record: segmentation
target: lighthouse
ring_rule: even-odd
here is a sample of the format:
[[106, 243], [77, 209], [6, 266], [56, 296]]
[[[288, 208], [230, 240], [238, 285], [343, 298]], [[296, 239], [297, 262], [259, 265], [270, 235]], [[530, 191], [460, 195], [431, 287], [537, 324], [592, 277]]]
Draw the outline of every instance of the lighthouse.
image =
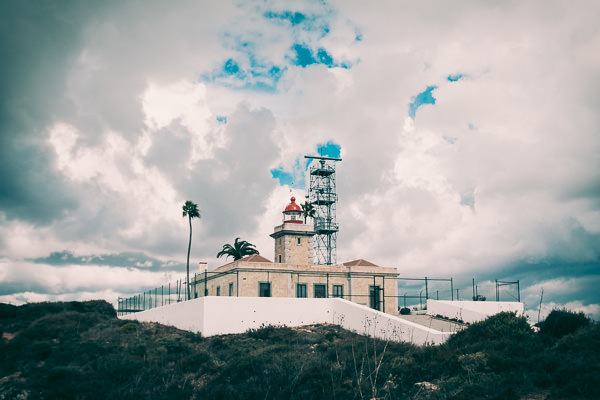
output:
[[315, 234], [312, 225], [305, 224], [302, 215], [302, 209], [296, 202], [295, 197], [291, 197], [290, 202], [285, 208], [283, 212], [283, 223], [274, 228], [274, 232], [270, 235], [275, 241], [275, 263], [281, 263], [299, 265], [309, 265], [313, 264], [313, 252], [312, 254], [313, 242], [312, 238]]

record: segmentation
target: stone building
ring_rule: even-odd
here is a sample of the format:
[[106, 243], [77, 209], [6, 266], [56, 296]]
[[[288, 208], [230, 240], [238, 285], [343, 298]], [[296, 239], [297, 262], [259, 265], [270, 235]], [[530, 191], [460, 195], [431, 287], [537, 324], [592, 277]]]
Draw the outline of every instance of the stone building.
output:
[[283, 210], [283, 223], [275, 227], [271, 236], [274, 240], [274, 263], [261, 255], [252, 255], [219, 267], [209, 272], [204, 263], [200, 263], [200, 271], [191, 282], [193, 297], [212, 296], [326, 298], [331, 297], [343, 298], [394, 315], [398, 315], [398, 305], [397, 272], [395, 268], [381, 267], [362, 259], [355, 260], [338, 265], [313, 265], [313, 237], [315, 233], [311, 225], [304, 223], [301, 209], [292, 196], [290, 204]]

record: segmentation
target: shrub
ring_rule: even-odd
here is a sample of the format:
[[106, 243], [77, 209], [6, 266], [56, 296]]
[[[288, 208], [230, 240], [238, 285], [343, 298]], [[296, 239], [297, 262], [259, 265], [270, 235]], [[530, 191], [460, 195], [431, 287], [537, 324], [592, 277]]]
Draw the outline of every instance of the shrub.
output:
[[0, 303], [0, 319], [6, 319], [15, 318], [17, 314], [17, 306], [12, 305], [8, 304]]
[[119, 332], [124, 333], [133, 332], [137, 331], [138, 325], [137, 323], [132, 322], [128, 322], [121, 326], [118, 330]]
[[409, 308], [405, 307], [404, 307], [400, 309], [400, 314], [403, 315], [409, 315], [411, 311], [410, 310]]
[[500, 341], [508, 339], [517, 343], [523, 344], [528, 339], [534, 338], [534, 332], [524, 316], [518, 316], [513, 312], [502, 312], [489, 317], [483, 321], [478, 322], [471, 325], [466, 329], [459, 331], [448, 339], [447, 345], [461, 348], [477, 346], [483, 346], [487, 347], [492, 344], [490, 341]]
[[564, 309], [554, 309], [543, 322], [539, 324], [540, 329], [539, 334], [546, 335], [556, 338], [560, 338], [568, 334], [574, 333], [576, 331], [580, 328], [590, 326], [590, 319], [582, 312], [575, 312]]

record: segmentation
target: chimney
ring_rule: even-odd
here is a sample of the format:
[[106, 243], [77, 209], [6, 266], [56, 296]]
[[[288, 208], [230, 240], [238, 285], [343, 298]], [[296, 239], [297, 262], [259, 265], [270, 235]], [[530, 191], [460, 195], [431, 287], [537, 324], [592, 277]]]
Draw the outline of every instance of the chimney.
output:
[[199, 273], [204, 273], [207, 269], [207, 262], [205, 262], [201, 261], [200, 263], [199, 261]]

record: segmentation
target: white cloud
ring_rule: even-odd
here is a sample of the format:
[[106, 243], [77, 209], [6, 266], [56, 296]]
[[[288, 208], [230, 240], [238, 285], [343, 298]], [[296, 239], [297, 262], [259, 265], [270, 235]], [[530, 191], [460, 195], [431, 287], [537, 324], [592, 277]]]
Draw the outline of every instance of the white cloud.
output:
[[[59, 66], [66, 77], [59, 107], [53, 108], [44, 131], [55, 157], [48, 162], [71, 186], [65, 189], [80, 203], [41, 228], [3, 214], [0, 247], [12, 262], [67, 249], [82, 254], [141, 251], [161, 259], [184, 258], [187, 228], [180, 216], [181, 203], [189, 198], [199, 203], [203, 218], [194, 225], [193, 257], [219, 263], [214, 256], [223, 244], [239, 236], [256, 244], [269, 259], [273, 243], [269, 236], [289, 198], [289, 191], [270, 177], [272, 167], [296, 172], [296, 161], [330, 139], [341, 146], [343, 161], [338, 164], [338, 261], [363, 257], [381, 265], [398, 266], [405, 275], [485, 275], [518, 274], [536, 276], [535, 265], [549, 262], [551, 278], [565, 273], [559, 263], [598, 263], [600, 220], [598, 190], [599, 66], [600, 31], [592, 17], [598, 5], [587, 1], [571, 8], [557, 2], [510, 3], [496, 4], [461, 2], [450, 5], [388, 2], [371, 8], [355, 2], [308, 3], [196, 3], [177, 8], [154, 3], [143, 7], [133, 4], [119, 5], [86, 27], [68, 64]], [[295, 42], [326, 50], [337, 62], [350, 61], [352, 68], [329, 68], [323, 64], [293, 66], [291, 47]], [[300, 11], [314, 20], [319, 31], [264, 19], [264, 11]], [[264, 65], [275, 65], [283, 71], [276, 89], [260, 91], [241, 88], [264, 78]], [[210, 79], [231, 57], [251, 76], [241, 82], [236, 78]], [[414, 120], [407, 115], [410, 99], [432, 85], [436, 104], [419, 107]], [[531, 270], [508, 270], [516, 264], [530, 266]], [[452, 83], [446, 78], [459, 73], [464, 78]]]

